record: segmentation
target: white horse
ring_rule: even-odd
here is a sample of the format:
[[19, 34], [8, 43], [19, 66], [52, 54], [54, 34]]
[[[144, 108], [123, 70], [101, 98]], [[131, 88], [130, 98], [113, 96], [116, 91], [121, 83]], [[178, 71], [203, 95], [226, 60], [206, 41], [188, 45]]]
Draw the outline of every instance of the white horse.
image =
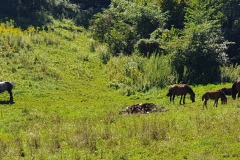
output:
[[3, 81], [5, 82], [0, 82], [0, 93], [7, 91], [8, 91], [8, 92], [10, 96], [10, 97], [9, 101], [12, 102], [13, 102], [13, 97], [12, 93], [13, 85], [11, 82]]

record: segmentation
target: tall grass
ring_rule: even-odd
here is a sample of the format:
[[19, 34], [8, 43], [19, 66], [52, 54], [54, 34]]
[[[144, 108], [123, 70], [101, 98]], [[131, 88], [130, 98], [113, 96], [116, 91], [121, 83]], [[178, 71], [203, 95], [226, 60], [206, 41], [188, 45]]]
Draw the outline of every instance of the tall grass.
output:
[[238, 79], [240, 78], [240, 67], [237, 63], [236, 65], [225, 66], [221, 68], [221, 81], [224, 82], [233, 82]]
[[137, 55], [133, 55], [131, 56], [124, 56], [114, 57], [110, 59], [107, 65], [107, 72], [109, 75], [111, 82], [112, 80], [111, 86], [118, 89], [122, 89], [124, 94], [129, 95], [139, 91], [141, 92], [145, 92], [154, 87], [162, 88], [169, 84], [174, 83], [176, 79], [175, 75], [170, 66], [169, 61], [169, 57], [162, 55], [154, 55], [149, 58], [142, 57]]

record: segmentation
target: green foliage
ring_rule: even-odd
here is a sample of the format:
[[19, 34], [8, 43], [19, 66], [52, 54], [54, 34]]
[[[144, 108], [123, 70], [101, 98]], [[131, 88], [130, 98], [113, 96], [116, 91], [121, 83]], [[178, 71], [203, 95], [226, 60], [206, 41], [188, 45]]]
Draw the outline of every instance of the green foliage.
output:
[[98, 14], [95, 19], [92, 26], [92, 30], [94, 37], [102, 42], [106, 42], [108, 44], [110, 51], [113, 55], [118, 55], [121, 53], [126, 54], [130, 54], [133, 52], [134, 46], [139, 39], [144, 38], [149, 38], [151, 33], [158, 28], [162, 28], [164, 25], [164, 15], [158, 7], [149, 5], [149, 6], [138, 5], [124, 0], [118, 0], [112, 2], [109, 9], [104, 11], [102, 14]]
[[240, 58], [238, 54], [235, 53], [239, 53], [240, 47], [240, 8], [239, 1], [237, 0], [233, 0], [229, 1], [225, 0], [221, 0], [223, 1], [222, 5], [222, 9], [221, 7], [224, 17], [223, 19], [222, 17], [222, 29], [224, 32], [224, 36], [228, 41], [235, 42], [235, 44], [230, 45], [228, 51], [227, 50], [228, 55], [232, 58], [232, 62], [237, 63], [239, 64], [240, 60]]
[[[224, 65], [225, 59], [227, 59], [225, 52], [227, 47], [226, 48], [226, 43], [221, 38], [218, 32], [212, 32], [210, 28], [207, 27], [209, 26], [204, 25], [200, 25], [197, 29], [193, 31], [193, 35], [192, 35], [190, 43], [187, 48], [186, 51], [186, 66], [188, 70], [188, 75], [189, 82], [198, 83], [208, 83], [219, 82], [220, 80], [220, 65]], [[201, 31], [204, 27], [204, 31], [202, 33]], [[199, 64], [201, 64], [201, 67], [199, 67]]]
[[160, 51], [160, 45], [158, 41], [153, 39], [141, 39], [136, 43], [135, 47], [138, 52], [142, 55], [146, 57], [149, 56], [150, 56], [154, 53], [159, 53]]
[[[0, 7], [0, 20], [3, 21], [10, 18], [15, 20], [15, 23], [25, 28], [30, 24], [35, 26], [48, 24], [55, 20], [53, 18], [61, 19], [68, 18], [74, 20], [78, 25], [89, 26], [93, 16], [97, 13], [102, 16], [105, 15], [102, 22], [99, 15], [100, 21], [98, 25], [93, 21], [96, 36], [102, 41], [109, 39], [107, 43], [111, 45], [110, 50], [116, 55], [120, 53], [129, 54], [133, 51], [133, 46], [141, 39], [148, 39], [151, 33], [155, 31], [158, 28], [170, 29], [174, 27], [182, 30], [187, 26], [192, 19], [195, 25], [196, 24], [206, 23], [206, 19], [218, 24], [217, 28], [222, 30], [224, 37], [227, 41], [234, 42], [229, 47], [226, 52], [234, 64], [239, 63], [239, 58], [238, 53], [240, 44], [239, 39], [239, 20], [240, 12], [238, 0], [185, 0], [142, 0], [138, 1], [134, 0], [115, 0], [113, 1], [107, 0], [102, 1], [96, 0], [36, 0], [32, 1], [20, 0], [5, 0]], [[109, 18], [113, 20], [109, 25], [106, 20]], [[107, 9], [101, 15], [102, 9]], [[189, 12], [191, 12], [192, 18], [189, 13]]]
[[[133, 3], [128, 1], [113, 1], [110, 6], [110, 8], [97, 16], [93, 24], [92, 29], [94, 37], [108, 44], [110, 53], [113, 55], [125, 54], [129, 55], [133, 52], [137, 52], [145, 56], [149, 54], [150, 55], [155, 52], [161, 52], [168, 53], [173, 55], [173, 59], [171, 62], [173, 69], [177, 72], [178, 82], [201, 84], [220, 82], [221, 76], [220, 66], [225, 65], [228, 60], [226, 52], [229, 44], [225, 39], [221, 30], [221, 24], [224, 17], [223, 13], [221, 10], [223, 3], [219, 1], [193, 1], [189, 2], [183, 1], [176, 1], [163, 1], [159, 2], [159, 8], [153, 7], [154, 1], [153, 3], [146, 1], [146, 3], [140, 2]], [[161, 10], [166, 12], [164, 15]], [[134, 51], [134, 45], [136, 50]]]
[[126, 24], [120, 24], [120, 26], [117, 26], [117, 28], [112, 29], [109, 34], [107, 33], [104, 38], [106, 43], [107, 43], [109, 47], [110, 53], [112, 53], [112, 55], [118, 55], [121, 53], [127, 54], [131, 54], [133, 51], [134, 43], [136, 35], [130, 26]]
[[[185, 25], [183, 38], [180, 42], [182, 42], [181, 46], [175, 48], [175, 55], [173, 61], [174, 68], [178, 71], [179, 77], [184, 79], [179, 79], [179, 81], [183, 81], [189, 83], [204, 84], [218, 82], [221, 80], [220, 66], [225, 64], [228, 60], [226, 54], [227, 44], [229, 44], [225, 41], [219, 28], [218, 22], [214, 19], [208, 19], [209, 17], [204, 14], [206, 7], [201, 5], [197, 4], [194, 9], [187, 9], [186, 19], [187, 21]], [[203, 14], [198, 12], [203, 9]]]
[[183, 29], [184, 27], [184, 22], [185, 10], [187, 7], [187, 2], [183, 0], [162, 0], [160, 3], [161, 8], [163, 12], [167, 12], [168, 18], [166, 21], [167, 25], [167, 28], [171, 29], [169, 28], [173, 27]]
[[101, 1], [95, 0], [85, 0], [81, 1], [69, 0], [36, 0], [32, 1], [20, 0], [5, 0], [0, 7], [0, 20], [7, 18], [14, 19], [17, 24], [25, 28], [30, 24], [36, 26], [45, 25], [53, 21], [53, 17], [59, 19], [69, 18], [73, 20], [78, 24], [87, 27], [91, 18], [95, 13], [100, 12], [102, 8], [106, 7], [110, 4], [110, 0]]
[[176, 78], [172, 72], [171, 68], [169, 64], [169, 57], [162, 55], [153, 55], [148, 58], [144, 58], [140, 56], [132, 55], [134, 56], [125, 56], [115, 57], [111, 58], [107, 65], [107, 72], [112, 82], [111, 87], [118, 89], [124, 94], [129, 95], [136, 93], [138, 91], [145, 92], [154, 87], [161, 88], [165, 87], [168, 84], [174, 83]]
[[229, 65], [231, 66], [227, 66], [221, 67], [221, 82], [233, 82], [239, 79], [240, 77], [239, 78], [240, 72], [240, 66], [238, 65]]
[[110, 60], [111, 56], [110, 52], [109, 52], [107, 47], [105, 46], [101, 46], [99, 47], [98, 48], [98, 49], [100, 53], [100, 59], [101, 59], [103, 64], [108, 64], [106, 63]]
[[[174, 83], [175, 75], [170, 75], [171, 71], [169, 55], [155, 55], [148, 58], [137, 56], [122, 56], [111, 58], [107, 65], [103, 65], [99, 56], [108, 51], [105, 47], [100, 45], [95, 47], [95, 52], [91, 52], [90, 39], [84, 29], [74, 26], [72, 22], [67, 21], [55, 22], [52, 30], [45, 31], [31, 27], [27, 30], [21, 30], [13, 27], [9, 24], [1, 24], [2, 34], [0, 36], [2, 40], [7, 41], [10, 35], [12, 42], [26, 40], [31, 47], [12, 45], [10, 50], [14, 53], [10, 56], [2, 55], [0, 64], [1, 80], [9, 80], [14, 82], [13, 92], [15, 100], [14, 104], [7, 104], [8, 93], [0, 93], [0, 159], [147, 159], [194, 159], [220, 159], [229, 158], [236, 159], [240, 158], [239, 137], [240, 127], [239, 102], [228, 98], [228, 105], [219, 105], [218, 108], [213, 107], [213, 101], [208, 100], [208, 109], [203, 110], [201, 96], [205, 91], [214, 90], [231, 85], [225, 84], [198, 86], [191, 86], [196, 94], [196, 103], [191, 103], [187, 94], [186, 105], [177, 105], [180, 97], [176, 97], [176, 104], [171, 104], [166, 96], [168, 87], [156, 88], [169, 83]], [[165, 107], [169, 112], [158, 112], [146, 114], [124, 115], [119, 115], [119, 111], [134, 103], [154, 102], [158, 107]], [[128, 97], [120, 95], [117, 91], [108, 87], [110, 83], [115, 87], [123, 85], [127, 82], [132, 85], [137, 84], [142, 80], [146, 88], [157, 87], [145, 93], [130, 95], [134, 90], [130, 87], [120, 90], [131, 96]], [[111, 83], [107, 74], [111, 74], [116, 81]], [[12, 46], [16, 47], [17, 53], [13, 50]], [[115, 76], [121, 77], [118, 80]], [[4, 43], [4, 47], [9, 45]]]

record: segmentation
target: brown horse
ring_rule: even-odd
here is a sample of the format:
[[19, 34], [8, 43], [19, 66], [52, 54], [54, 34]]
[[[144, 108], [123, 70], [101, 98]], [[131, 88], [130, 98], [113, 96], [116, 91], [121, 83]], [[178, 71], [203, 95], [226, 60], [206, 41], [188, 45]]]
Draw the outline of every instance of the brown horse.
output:
[[227, 88], [225, 87], [219, 90], [222, 91], [224, 94], [229, 96], [232, 95], [232, 88]]
[[180, 100], [180, 104], [181, 104], [182, 98], [183, 96], [183, 104], [185, 104], [185, 100], [186, 94], [190, 93], [188, 94], [190, 94], [190, 100], [191, 98], [192, 102], [195, 102], [195, 94], [191, 88], [192, 87], [190, 87], [186, 84], [181, 84], [177, 85], [170, 86], [172, 87], [170, 88], [168, 93], [167, 94], [168, 97], [170, 97], [170, 103], [172, 100], [174, 104], [174, 99], [176, 95], [179, 96], [179, 95], [181, 96]]
[[221, 91], [220, 90], [216, 91], [209, 91], [203, 94], [202, 99], [203, 102], [204, 100], [203, 109], [205, 105], [207, 109], [207, 102], [210, 98], [211, 99], [215, 100], [214, 104], [217, 108], [218, 103], [218, 99], [221, 98], [221, 100], [222, 104], [226, 104], [227, 103], [227, 99], [226, 95]]
[[232, 97], [235, 101], [236, 98], [237, 93], [238, 95], [238, 99], [240, 96], [240, 80], [237, 80], [237, 81], [233, 83], [232, 88]]

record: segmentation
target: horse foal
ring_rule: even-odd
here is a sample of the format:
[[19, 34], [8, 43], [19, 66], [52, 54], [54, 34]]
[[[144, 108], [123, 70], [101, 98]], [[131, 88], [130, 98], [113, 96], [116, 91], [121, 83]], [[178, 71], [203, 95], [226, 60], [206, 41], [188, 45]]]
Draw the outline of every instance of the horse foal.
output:
[[207, 107], [207, 101], [210, 99], [214, 100], [214, 104], [217, 108], [218, 102], [218, 100], [220, 97], [222, 104], [226, 104], [227, 103], [227, 99], [226, 95], [221, 91], [219, 90], [217, 91], [209, 91], [203, 94], [202, 97], [202, 101], [204, 101], [203, 106], [203, 110], [205, 105], [206, 109]]

